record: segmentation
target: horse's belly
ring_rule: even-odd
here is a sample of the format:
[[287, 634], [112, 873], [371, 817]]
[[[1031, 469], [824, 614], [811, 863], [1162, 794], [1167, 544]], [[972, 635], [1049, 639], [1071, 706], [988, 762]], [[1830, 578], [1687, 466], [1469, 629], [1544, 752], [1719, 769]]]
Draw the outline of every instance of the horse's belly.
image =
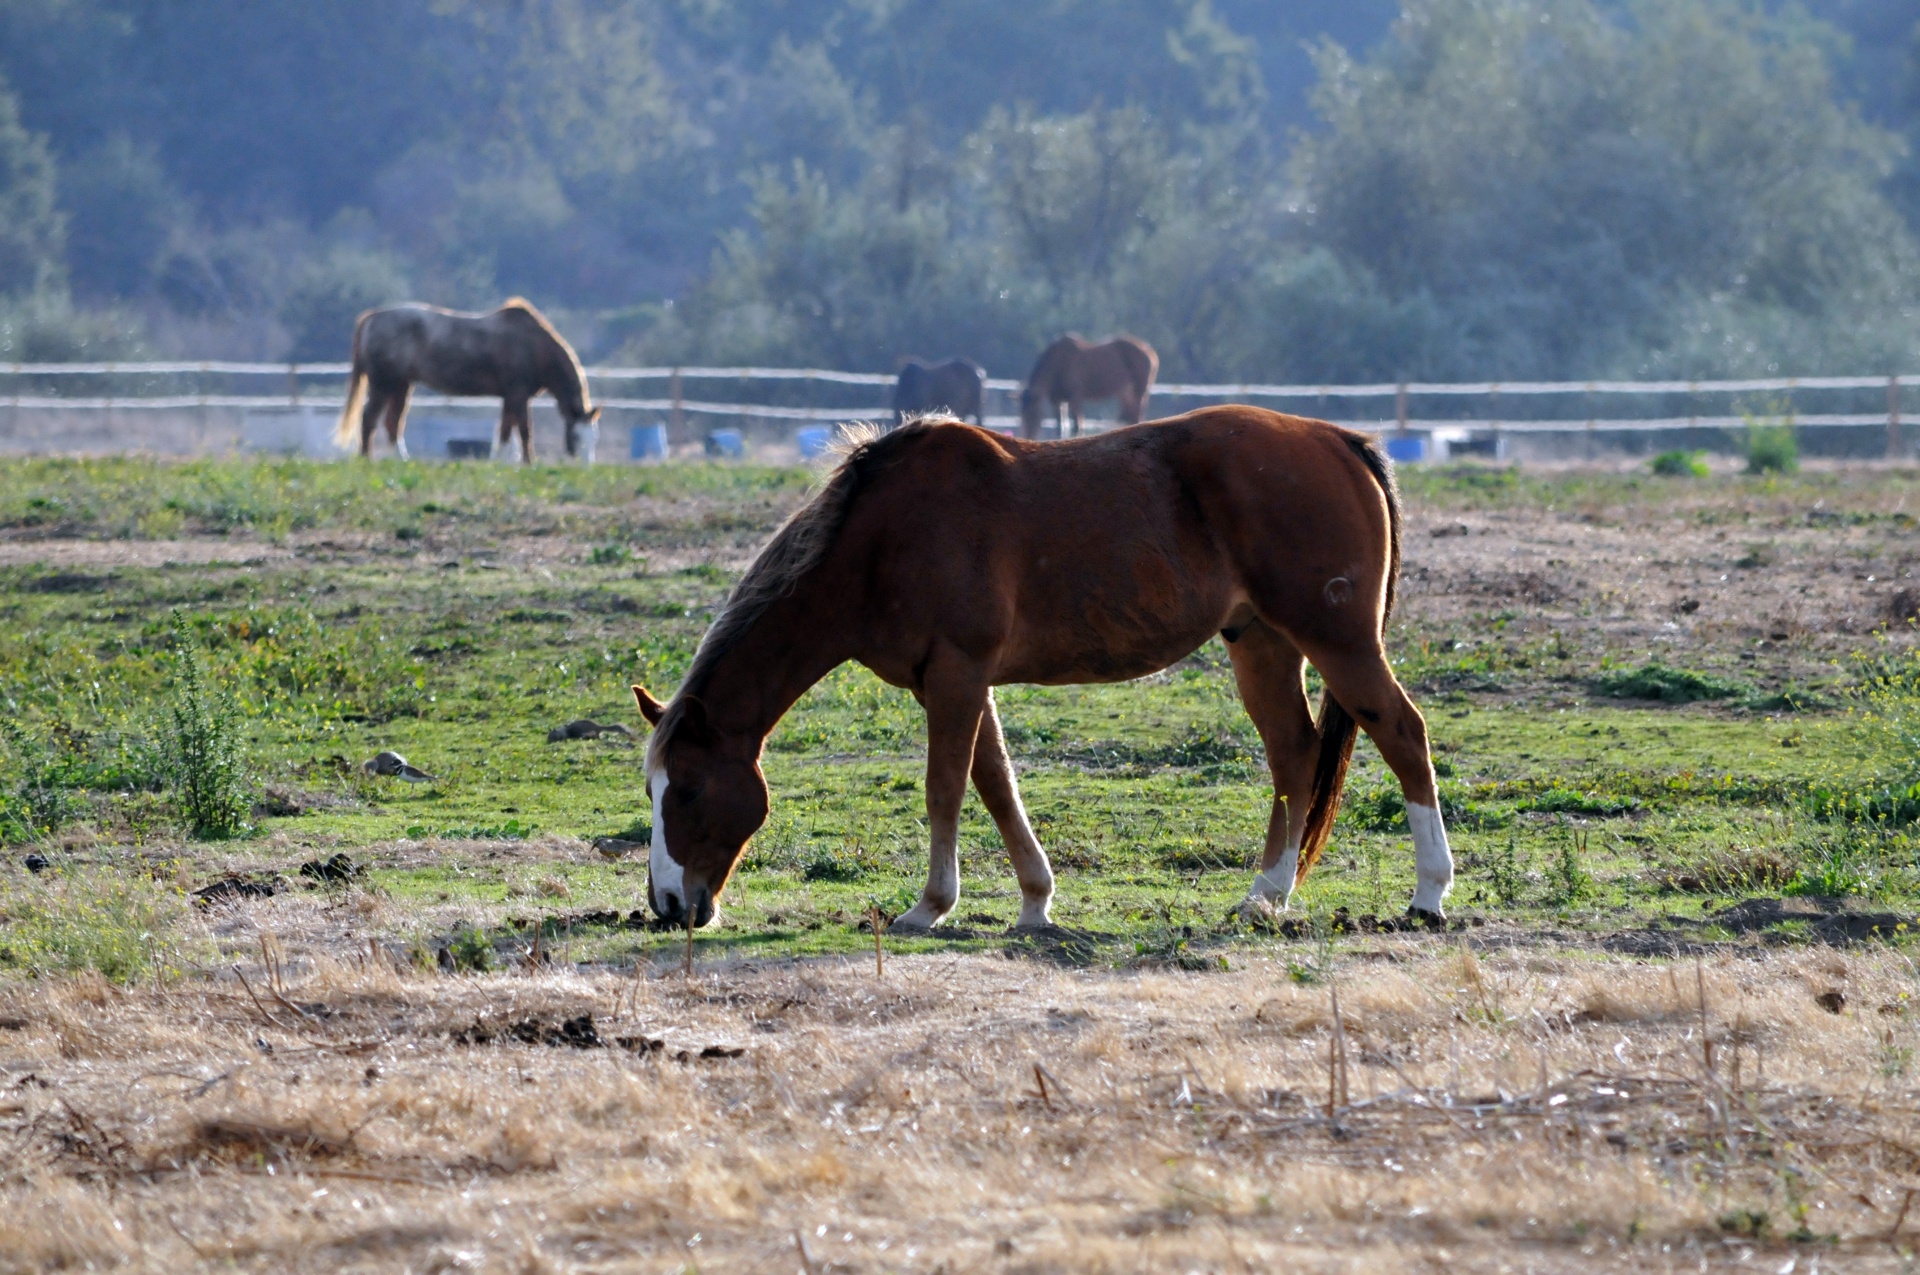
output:
[[1021, 608], [999, 664], [1000, 681], [1064, 684], [1129, 680], [1156, 672], [1189, 655], [1218, 630], [1234, 603], [1225, 589], [1186, 588], [1170, 596], [1149, 591], [1112, 596], [1063, 594], [1047, 603]]

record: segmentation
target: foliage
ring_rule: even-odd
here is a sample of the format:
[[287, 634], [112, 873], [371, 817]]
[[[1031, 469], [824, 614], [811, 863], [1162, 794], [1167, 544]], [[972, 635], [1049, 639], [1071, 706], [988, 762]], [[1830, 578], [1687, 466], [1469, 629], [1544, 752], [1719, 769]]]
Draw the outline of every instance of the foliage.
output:
[[458, 972], [483, 973], [496, 968], [497, 963], [492, 940], [484, 929], [476, 926], [463, 925], [455, 930], [445, 948], [446, 955], [452, 968]]
[[60, 828], [83, 811], [83, 764], [74, 754], [70, 739], [47, 742], [33, 736], [16, 720], [0, 717], [0, 737], [6, 759], [5, 788], [0, 791], [0, 842], [28, 842]]
[[55, 201], [55, 166], [45, 137], [34, 134], [22, 122], [18, 100], [0, 78], [0, 297], [25, 295], [42, 291], [60, 279], [65, 227]]
[[1651, 661], [1639, 668], [1611, 670], [1593, 679], [1592, 686], [1597, 694], [1620, 698], [1657, 700], [1670, 703], [1683, 703], [1734, 698], [1749, 693], [1752, 688], [1746, 683], [1691, 670], [1670, 667], [1658, 661]]
[[156, 728], [159, 763], [179, 812], [194, 836], [209, 839], [233, 837], [244, 830], [251, 803], [238, 709], [229, 693], [213, 679], [201, 646], [184, 619], [176, 611], [172, 623], [176, 660], [172, 698]]
[[1391, 296], [1432, 295], [1447, 321], [1436, 358], [1423, 365], [1515, 375], [1609, 368], [1687, 371], [1782, 364], [1800, 353], [1760, 316], [1776, 313], [1818, 314], [1828, 324], [1867, 311], [1913, 338], [1899, 311], [1912, 286], [1915, 245], [1877, 188], [1894, 144], [1834, 100], [1823, 48], [1796, 19], [1709, 0], [1644, 0], [1615, 7], [1581, 0], [1421, 0], [1406, 5], [1385, 47], [1363, 59], [1331, 47], [1321, 53], [1315, 100], [1328, 127], [1302, 144], [1293, 161], [1314, 239], [1378, 279]]
[[188, 899], [177, 886], [132, 866], [65, 864], [13, 884], [0, 907], [0, 969], [12, 968], [37, 975], [94, 971], [118, 983], [169, 976], [204, 954]]
[[[1388, 0], [1296, 7], [1127, 0], [899, 5], [833, 0], [779, 6], [578, 0], [507, 12], [468, 0], [343, 0], [329, 7], [160, 6], [72, 0], [0, 7], [0, 65], [20, 104], [0, 93], [0, 295], [60, 297], [63, 276], [89, 304], [149, 319], [155, 343], [263, 357], [340, 358], [356, 310], [403, 295], [479, 307], [517, 290], [541, 300], [587, 356], [818, 363], [890, 371], [903, 353], [965, 353], [1013, 376], [1060, 330], [1133, 330], [1156, 343], [1169, 378], [1355, 379], [1884, 369], [1920, 350], [1914, 245], [1894, 203], [1920, 210], [1920, 164], [1840, 96], [1872, 78], [1873, 118], [1920, 130], [1920, 114], [1893, 88], [1899, 41], [1879, 32], [1851, 50], [1817, 20], [1740, 0]], [[1860, 4], [1814, 0], [1813, 12], [1866, 31]]]
[[1528, 869], [1518, 850], [1516, 837], [1510, 834], [1503, 843], [1499, 843], [1490, 856], [1488, 871], [1489, 883], [1496, 899], [1502, 906], [1510, 908], [1518, 904], [1525, 894]]
[[1673, 450], [1654, 456], [1649, 463], [1649, 471], [1657, 476], [1691, 478], [1703, 478], [1709, 476], [1710, 471], [1702, 451]]
[[1742, 448], [1748, 474], [1791, 473], [1798, 469], [1798, 448], [1791, 416], [1771, 421], [1749, 416], [1746, 425]]

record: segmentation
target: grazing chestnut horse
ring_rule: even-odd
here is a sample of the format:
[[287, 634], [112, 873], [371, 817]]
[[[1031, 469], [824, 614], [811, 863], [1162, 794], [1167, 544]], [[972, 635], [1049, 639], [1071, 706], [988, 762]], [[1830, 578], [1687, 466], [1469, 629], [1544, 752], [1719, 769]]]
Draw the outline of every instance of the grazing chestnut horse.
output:
[[969, 359], [957, 358], [936, 364], [910, 357], [904, 363], [898, 376], [892, 400], [894, 426], [900, 426], [909, 416], [940, 412], [948, 413], [963, 420], [971, 416], [977, 424], [984, 424], [983, 414], [985, 370]]
[[[1419, 877], [1411, 912], [1437, 919], [1453, 876], [1423, 719], [1389, 669], [1381, 640], [1400, 565], [1400, 511], [1389, 464], [1368, 437], [1329, 424], [1245, 406], [1222, 406], [1056, 445], [1015, 440], [951, 420], [921, 420], [854, 448], [816, 497], [778, 531], [739, 582], [668, 705], [634, 687], [642, 713], [655, 728], [645, 762], [653, 809], [649, 906], [666, 921], [701, 926], [770, 805], [760, 760], [764, 740], [791, 704], [836, 666], [851, 659], [918, 698], [928, 717], [927, 801], [932, 865], [921, 901], [894, 924], [906, 929], [933, 927], [958, 901], [957, 827], [968, 776], [999, 829], [1023, 893], [1020, 927], [1047, 925], [1055, 878], [1023, 810], [991, 691], [1001, 683], [1068, 684], [1133, 680], [1183, 659], [1217, 632], [1225, 637], [1242, 700], [1265, 745], [1276, 795], [1250, 903], [1282, 907], [1327, 843], [1359, 720], [1403, 786]], [[1328, 687], [1317, 723], [1309, 707], [1303, 671], [1310, 660]]]
[[1043, 413], [1050, 408], [1056, 417], [1056, 437], [1066, 437], [1062, 406], [1070, 409], [1075, 437], [1081, 434], [1085, 401], [1114, 399], [1123, 424], [1137, 424], [1143, 419], [1158, 365], [1157, 353], [1144, 341], [1125, 335], [1094, 345], [1071, 333], [1055, 341], [1041, 355], [1021, 392], [1021, 437], [1031, 439], [1039, 438]]
[[600, 413], [591, 403], [583, 370], [572, 348], [530, 303], [516, 296], [489, 314], [465, 314], [415, 303], [361, 313], [354, 328], [349, 394], [336, 431], [336, 441], [350, 445], [358, 412], [361, 455], [369, 456], [372, 436], [383, 416], [390, 443], [405, 458], [404, 421], [413, 384], [417, 382], [448, 394], [502, 397], [497, 451], [518, 431], [525, 464], [534, 460], [528, 411], [529, 400], [544, 390], [552, 394], [566, 423], [565, 447], [569, 457], [579, 453], [579, 425], [597, 423]]

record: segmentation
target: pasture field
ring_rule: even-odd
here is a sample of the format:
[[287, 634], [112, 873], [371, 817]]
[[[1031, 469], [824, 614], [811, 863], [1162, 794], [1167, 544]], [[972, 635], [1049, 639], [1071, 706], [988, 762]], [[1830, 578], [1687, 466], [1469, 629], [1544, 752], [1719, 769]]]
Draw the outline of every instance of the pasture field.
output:
[[[904, 910], [924, 876], [923, 721], [910, 697], [845, 667], [804, 698], [768, 744], [773, 814], [694, 949], [643, 926], [645, 856], [603, 857], [595, 842], [646, 838], [636, 739], [547, 739], [580, 717], [644, 732], [627, 685], [670, 692], [728, 586], [815, 475], [758, 466], [572, 467], [18, 461], [0, 468], [0, 831], [0, 1269], [940, 1270], [1340, 1269], [1425, 1259], [1487, 1269], [1816, 1262], [1905, 1268], [1907, 1206], [1920, 1191], [1909, 928], [1919, 907], [1920, 703], [1909, 620], [1920, 607], [1920, 475], [1874, 467], [1761, 479], [1468, 468], [1407, 472], [1406, 573], [1390, 650], [1429, 719], [1459, 866], [1449, 933], [1398, 931], [1413, 871], [1396, 787], [1363, 741], [1333, 846], [1279, 927], [1237, 916], [1270, 801], [1258, 748], [1218, 641], [1161, 675], [1114, 687], [1003, 688], [998, 697], [1032, 817], [1060, 877], [1053, 932], [1009, 936], [1019, 896], [990, 821], [970, 803], [962, 836], [963, 899], [945, 934], [886, 939], [883, 975], [863, 916]], [[236, 836], [195, 838], [158, 749], [193, 661], [236, 737], [250, 807]], [[390, 748], [433, 776], [419, 785], [363, 774], [360, 762]]]

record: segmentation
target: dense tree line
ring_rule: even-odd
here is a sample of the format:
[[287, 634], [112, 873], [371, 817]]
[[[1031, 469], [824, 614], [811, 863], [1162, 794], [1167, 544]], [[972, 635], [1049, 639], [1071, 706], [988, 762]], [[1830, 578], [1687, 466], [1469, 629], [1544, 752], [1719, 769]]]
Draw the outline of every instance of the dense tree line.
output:
[[892, 367], [902, 353], [967, 353], [1010, 375], [1054, 332], [1132, 330], [1155, 342], [1169, 376], [1340, 379], [1920, 369], [1920, 20], [1907, 0], [1832, 0], [1782, 8], [1752, 0], [979, 0], [337, 0], [325, 6], [265, 6], [213, 0], [0, 0], [0, 359], [116, 349], [337, 359], [359, 308], [411, 296], [474, 307], [522, 292], [556, 313], [593, 356]]

